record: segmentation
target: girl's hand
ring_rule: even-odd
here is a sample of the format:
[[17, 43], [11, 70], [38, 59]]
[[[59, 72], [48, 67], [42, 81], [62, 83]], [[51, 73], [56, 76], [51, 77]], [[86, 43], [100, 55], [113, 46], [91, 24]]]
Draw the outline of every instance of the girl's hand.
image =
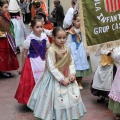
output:
[[75, 79], [75, 75], [70, 75], [70, 82], [73, 82], [71, 83], [75, 82], [76, 78]]
[[70, 81], [65, 79], [66, 80], [61, 80], [60, 83], [65, 86], [69, 85], [70, 83]]

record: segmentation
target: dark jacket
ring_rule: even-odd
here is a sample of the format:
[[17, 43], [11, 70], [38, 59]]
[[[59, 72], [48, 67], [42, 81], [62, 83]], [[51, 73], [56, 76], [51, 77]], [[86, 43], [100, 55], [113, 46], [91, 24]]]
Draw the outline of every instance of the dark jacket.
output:
[[63, 21], [64, 19], [64, 12], [63, 7], [59, 4], [55, 6], [57, 7], [56, 8], [55, 17], [57, 21]]

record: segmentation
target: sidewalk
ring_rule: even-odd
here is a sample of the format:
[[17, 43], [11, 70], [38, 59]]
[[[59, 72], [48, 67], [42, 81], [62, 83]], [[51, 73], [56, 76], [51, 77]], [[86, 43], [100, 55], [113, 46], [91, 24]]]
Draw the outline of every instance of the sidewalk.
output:
[[[18, 102], [14, 99], [14, 95], [16, 91], [19, 81], [19, 77], [17, 72], [15, 71], [11, 72], [14, 74], [14, 78], [8, 79], [1, 79], [0, 77], [0, 120], [39, 120], [35, 118], [34, 117], [32, 111], [30, 110], [26, 107], [17, 103]], [[96, 102], [97, 98], [98, 97], [93, 96], [90, 92], [90, 85], [92, 78], [92, 76], [86, 78], [84, 78], [83, 83], [84, 88], [81, 92], [82, 98], [87, 110], [87, 112], [84, 117], [79, 120], [114, 120], [115, 118], [114, 114], [109, 110], [105, 104], [101, 104]]]

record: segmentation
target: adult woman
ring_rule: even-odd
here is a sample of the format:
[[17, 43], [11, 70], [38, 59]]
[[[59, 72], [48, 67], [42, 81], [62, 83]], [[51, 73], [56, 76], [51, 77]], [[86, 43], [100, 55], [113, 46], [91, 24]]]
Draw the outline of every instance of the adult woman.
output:
[[6, 14], [8, 11], [8, 2], [4, 0], [1, 0], [0, 3], [0, 34], [1, 32], [0, 37], [0, 77], [3, 77], [8, 78], [13, 76], [9, 73], [5, 72], [6, 71], [14, 70], [18, 69], [19, 65], [18, 66], [18, 61], [16, 55], [16, 46], [13, 38], [12, 33], [10, 29], [10, 25], [11, 25], [9, 20], [6, 18], [4, 14]]

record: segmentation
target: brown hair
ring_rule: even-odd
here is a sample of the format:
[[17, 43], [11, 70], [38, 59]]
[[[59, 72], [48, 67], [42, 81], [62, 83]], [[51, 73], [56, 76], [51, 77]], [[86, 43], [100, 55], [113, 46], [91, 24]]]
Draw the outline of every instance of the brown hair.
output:
[[8, 4], [8, 1], [6, 0], [0, 0], [0, 7], [3, 7], [5, 5], [3, 4]]
[[52, 32], [52, 34], [55, 38], [57, 34], [59, 31], [65, 31], [64, 28], [60, 27], [55, 27]]
[[31, 27], [33, 28], [36, 24], [38, 22], [43, 22], [41, 20], [43, 17], [39, 15], [36, 15], [31, 21]]
[[73, 20], [76, 20], [78, 16], [79, 17], [80, 17], [79, 14], [75, 14], [73, 18]]

